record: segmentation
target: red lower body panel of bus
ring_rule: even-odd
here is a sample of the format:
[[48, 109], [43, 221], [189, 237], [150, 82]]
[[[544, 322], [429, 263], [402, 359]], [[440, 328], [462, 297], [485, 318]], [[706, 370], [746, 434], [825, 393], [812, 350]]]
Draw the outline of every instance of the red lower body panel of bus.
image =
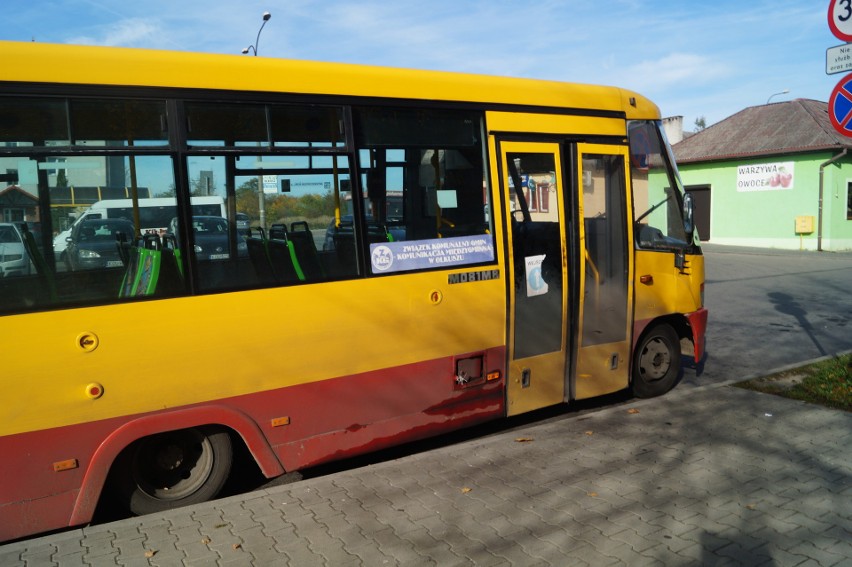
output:
[[188, 427], [217, 424], [227, 427], [240, 436], [268, 476], [360, 454], [476, 424], [505, 415], [504, 387], [505, 347], [496, 348], [350, 376], [331, 379], [159, 411], [0, 437], [0, 479], [0, 542], [90, 521], [114, 458], [128, 444], [147, 435]]

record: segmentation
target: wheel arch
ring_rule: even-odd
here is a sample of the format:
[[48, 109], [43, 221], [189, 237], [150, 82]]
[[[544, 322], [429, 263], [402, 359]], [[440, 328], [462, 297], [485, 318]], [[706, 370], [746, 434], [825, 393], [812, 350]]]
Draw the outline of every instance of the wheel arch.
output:
[[634, 322], [633, 330], [633, 337], [631, 351], [631, 360], [635, 353], [636, 347], [643, 335], [649, 330], [659, 324], [667, 324], [672, 327], [681, 340], [685, 338], [693, 341], [693, 333], [688, 320], [683, 314], [669, 314], [658, 317]]
[[230, 431], [235, 440], [237, 435], [248, 450], [264, 475], [269, 478], [280, 475], [286, 472], [256, 422], [246, 414], [233, 408], [219, 405], [210, 405], [143, 416], [124, 423], [103, 440], [94, 453], [84, 475], [82, 484], [69, 521], [69, 525], [85, 524], [91, 520], [111, 469], [118, 455], [135, 441], [155, 434], [201, 426], [220, 426]]

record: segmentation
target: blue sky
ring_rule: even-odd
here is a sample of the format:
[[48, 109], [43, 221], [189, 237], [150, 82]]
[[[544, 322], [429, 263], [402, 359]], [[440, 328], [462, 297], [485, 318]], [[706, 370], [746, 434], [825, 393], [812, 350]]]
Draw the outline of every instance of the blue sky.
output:
[[272, 14], [259, 39], [259, 56], [357, 63], [480, 73], [621, 86], [648, 96], [659, 105], [664, 116], [683, 115], [685, 130], [693, 130], [696, 117], [705, 116], [708, 126], [746, 107], [764, 104], [771, 95], [789, 88], [790, 93], [773, 97], [773, 103], [800, 97], [826, 101], [842, 75], [825, 75], [825, 49], [844, 43], [831, 34], [826, 20], [829, 2], [809, 0], [484, 0], [149, 0], [5, 0], [0, 39], [60, 43], [108, 45], [237, 54], [255, 41], [264, 10]]

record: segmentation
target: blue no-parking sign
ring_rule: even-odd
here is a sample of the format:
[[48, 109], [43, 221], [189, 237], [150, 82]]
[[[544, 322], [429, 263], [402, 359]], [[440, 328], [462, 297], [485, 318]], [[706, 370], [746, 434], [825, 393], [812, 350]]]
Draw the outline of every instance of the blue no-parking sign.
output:
[[833, 90], [829, 99], [828, 106], [829, 116], [832, 124], [836, 130], [845, 136], [852, 137], [852, 74], [849, 74], [839, 81]]

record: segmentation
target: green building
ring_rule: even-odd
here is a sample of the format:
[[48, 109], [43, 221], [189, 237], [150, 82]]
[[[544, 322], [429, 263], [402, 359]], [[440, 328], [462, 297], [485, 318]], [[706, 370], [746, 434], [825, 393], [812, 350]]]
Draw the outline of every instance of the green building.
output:
[[798, 99], [791, 101], [749, 107], [675, 144], [673, 148], [684, 184], [695, 200], [696, 224], [701, 239], [717, 244], [830, 251], [852, 250], [852, 138], [843, 137], [831, 124], [826, 102]]

